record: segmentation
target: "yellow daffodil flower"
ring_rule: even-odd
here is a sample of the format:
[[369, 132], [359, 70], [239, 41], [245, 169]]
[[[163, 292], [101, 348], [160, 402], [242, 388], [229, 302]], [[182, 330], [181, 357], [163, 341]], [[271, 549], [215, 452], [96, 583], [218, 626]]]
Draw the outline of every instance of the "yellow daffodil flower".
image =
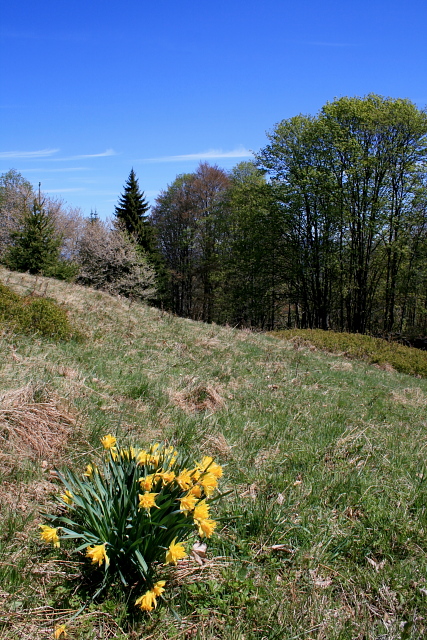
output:
[[156, 595], [154, 596], [159, 596], [165, 591], [164, 587], [166, 583], [165, 579], [160, 581], [156, 582], [152, 590], [151, 591]]
[[135, 601], [135, 605], [140, 607], [143, 611], [152, 611], [157, 605], [155, 593], [149, 589], [144, 595], [140, 597]]
[[205, 500], [199, 502], [196, 506], [194, 510], [193, 515], [194, 520], [204, 520], [209, 518], [209, 506], [207, 505]]
[[54, 640], [58, 640], [62, 638], [67, 638], [66, 628], [66, 624], [61, 624], [55, 628], [54, 635], [53, 633]]
[[201, 537], [202, 537], [206, 536], [207, 538], [211, 537], [214, 530], [217, 524], [216, 522], [210, 519], [202, 519], [197, 521], [198, 527], [198, 532]]
[[139, 478], [139, 482], [142, 490], [146, 491], [150, 491], [152, 487], [154, 479], [154, 475], [152, 474], [145, 477], [143, 477]]
[[197, 497], [193, 495], [189, 494], [180, 499], [179, 497], [180, 505], [180, 510], [186, 515], [188, 515], [188, 512], [193, 511], [197, 502]]
[[187, 490], [192, 487], [193, 483], [190, 470], [185, 469], [177, 476], [176, 476], [175, 480], [180, 487], [183, 491]]
[[155, 499], [158, 494], [159, 493], [151, 493], [147, 492], [142, 495], [138, 493], [139, 501], [139, 509], [143, 508], [148, 510], [152, 507], [160, 508], [155, 504]]
[[161, 595], [165, 591], [164, 587], [167, 581], [162, 580], [155, 583], [153, 589], [146, 591], [146, 593], [135, 601], [135, 605], [146, 611], [151, 611], [157, 607], [157, 602], [156, 597]]
[[176, 543], [175, 545], [176, 537], [171, 543], [166, 553], [165, 564], [173, 563], [173, 564], [177, 565], [177, 561], [187, 556], [184, 548], [183, 543]]
[[213, 458], [210, 456], [204, 456], [200, 464], [199, 463], [199, 468], [203, 471], [207, 471], [213, 475], [217, 478], [221, 477], [223, 473], [222, 467], [213, 461]]
[[169, 461], [169, 466], [173, 466], [178, 456], [178, 451], [172, 446], [170, 446], [164, 449], [164, 455], [167, 456], [172, 456]]
[[190, 489], [189, 493], [199, 499], [202, 497], [202, 489], [200, 485], [196, 484]]
[[98, 564], [99, 567], [105, 560], [105, 566], [108, 567], [110, 562], [106, 552], [106, 543], [99, 545], [89, 546], [86, 550], [86, 554], [91, 560], [93, 564], [99, 563]]
[[123, 448], [119, 450], [119, 454], [121, 458], [129, 461], [136, 457], [136, 451], [133, 446], [128, 447], [130, 448]]
[[137, 454], [136, 459], [138, 465], [144, 465], [148, 463], [150, 456], [145, 450], [142, 450]]
[[200, 480], [200, 483], [203, 487], [205, 493], [207, 497], [210, 497], [214, 492], [217, 487], [218, 483], [217, 478], [211, 473], [209, 472], [204, 474]]
[[54, 547], [59, 548], [60, 546], [60, 540], [57, 533], [57, 528], [54, 528], [47, 525], [39, 525], [41, 529], [40, 534], [43, 540], [47, 543], [52, 543]]
[[60, 496], [63, 501], [69, 505], [71, 505], [73, 502], [73, 496], [69, 490], [66, 490], [65, 493]]
[[163, 486], [165, 486], [173, 481], [175, 477], [175, 472], [171, 470], [169, 470], [157, 475], [161, 475], [162, 481]]
[[200, 470], [196, 467], [196, 468], [190, 471], [191, 475], [193, 484], [197, 483], [201, 476], [202, 475]]
[[112, 448], [116, 443], [116, 437], [115, 437], [110, 434], [108, 434], [101, 439], [101, 442], [104, 448], [108, 450]]
[[150, 452], [149, 463], [154, 466], [158, 466], [159, 464], [160, 459], [161, 455], [161, 452], [159, 452], [160, 447], [160, 443], [154, 443], [150, 448]]
[[88, 464], [85, 469], [85, 473], [83, 475], [89, 478], [91, 478], [94, 472], [94, 468], [92, 464]]

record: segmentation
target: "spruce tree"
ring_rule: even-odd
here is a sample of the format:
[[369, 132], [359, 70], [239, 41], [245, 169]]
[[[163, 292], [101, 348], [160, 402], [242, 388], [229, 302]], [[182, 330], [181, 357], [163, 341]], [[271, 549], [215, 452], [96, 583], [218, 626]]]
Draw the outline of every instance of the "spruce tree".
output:
[[32, 274], [54, 275], [58, 267], [61, 239], [57, 234], [51, 214], [38, 202], [34, 201], [32, 209], [25, 212], [20, 230], [12, 233], [12, 244], [5, 257], [5, 263], [10, 269], [20, 271], [27, 271]]
[[120, 227], [125, 229], [128, 233], [134, 236], [138, 245], [150, 255], [155, 249], [155, 245], [153, 229], [148, 219], [148, 215], [149, 205], [145, 198], [144, 193], [140, 191], [137, 179], [133, 167], [124, 188], [124, 192], [120, 197], [119, 202], [115, 209], [115, 215]]

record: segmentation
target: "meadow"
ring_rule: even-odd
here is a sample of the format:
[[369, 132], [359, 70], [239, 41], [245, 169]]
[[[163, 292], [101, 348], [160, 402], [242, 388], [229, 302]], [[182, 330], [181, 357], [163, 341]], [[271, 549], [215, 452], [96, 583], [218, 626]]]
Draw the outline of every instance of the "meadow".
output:
[[361, 359], [341, 348], [338, 354], [297, 333], [280, 337], [181, 319], [155, 308], [68, 283], [0, 270], [0, 281], [21, 295], [50, 297], [60, 303], [77, 332], [63, 340], [5, 325], [0, 328], [0, 640], [52, 639], [55, 626], [66, 622], [87, 598], [83, 555], [46, 546], [38, 534], [43, 512], [54, 508], [52, 496], [59, 492], [54, 469], [81, 469], [102, 447], [99, 439], [111, 432], [127, 445], [164, 441], [196, 458], [209, 454], [224, 467], [221, 490], [230, 493], [211, 507], [219, 526], [207, 543], [206, 558], [188, 557], [169, 569], [166, 598], [152, 613], [142, 613], [130, 603], [129, 594], [117, 585], [87, 607], [67, 628], [68, 639], [215, 640], [391, 640], [426, 637], [427, 625], [426, 497], [427, 383], [420, 373], [404, 374], [383, 359]]

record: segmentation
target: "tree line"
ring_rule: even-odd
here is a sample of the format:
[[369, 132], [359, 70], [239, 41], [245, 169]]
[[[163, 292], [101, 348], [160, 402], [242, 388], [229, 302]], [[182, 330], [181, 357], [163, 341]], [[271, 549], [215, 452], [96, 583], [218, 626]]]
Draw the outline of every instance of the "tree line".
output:
[[325, 105], [317, 116], [298, 116], [279, 122], [268, 135], [269, 143], [257, 153], [255, 163], [241, 163], [230, 174], [202, 163], [195, 173], [181, 176], [158, 197], [150, 218], [157, 230], [161, 250], [172, 276], [169, 282], [169, 303], [174, 312], [205, 320], [266, 329], [293, 326], [365, 333], [427, 332], [427, 191], [426, 186], [427, 114], [407, 100], [370, 95], [363, 98], [341, 98]]
[[[112, 229], [95, 218], [82, 222], [78, 240], [61, 251], [64, 259], [79, 267], [77, 279], [92, 286], [102, 286], [93, 279], [95, 265], [88, 262], [94, 251], [81, 249], [98, 245], [89, 238], [103, 228], [105, 236], [99, 246], [105, 246], [110, 236], [129, 244], [144, 269], [135, 280], [149, 279], [150, 300], [179, 315], [205, 321], [264, 330], [287, 327], [331, 329], [362, 333], [427, 333], [427, 191], [426, 186], [427, 114], [408, 100], [385, 98], [372, 94], [362, 98], [342, 98], [326, 104], [316, 116], [299, 115], [278, 123], [268, 135], [268, 144], [255, 155], [255, 161], [239, 163], [231, 172], [202, 162], [194, 172], [180, 175], [158, 196], [151, 212], [132, 170], [116, 210]], [[5, 208], [4, 176], [0, 186], [0, 259], [13, 266], [11, 259], [21, 243], [22, 219], [16, 230]], [[28, 203], [31, 198], [26, 185], [21, 196]], [[126, 293], [126, 277], [119, 290]], [[119, 278], [112, 270], [111, 281]]]

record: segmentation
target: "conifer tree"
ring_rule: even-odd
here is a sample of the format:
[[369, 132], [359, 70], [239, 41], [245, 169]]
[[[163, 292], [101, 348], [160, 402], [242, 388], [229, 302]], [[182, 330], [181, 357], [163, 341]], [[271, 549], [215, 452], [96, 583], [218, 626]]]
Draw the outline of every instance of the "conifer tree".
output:
[[148, 215], [149, 205], [139, 187], [133, 167], [124, 188], [124, 192], [120, 197], [119, 202], [115, 209], [115, 214], [120, 228], [124, 228], [127, 232], [135, 238], [138, 245], [150, 255], [155, 249], [154, 235], [152, 227], [148, 220]]
[[125, 230], [136, 242], [137, 246], [141, 249], [147, 260], [149, 265], [153, 268], [156, 275], [156, 282], [158, 298], [155, 302], [159, 304], [164, 294], [167, 278], [164, 260], [158, 247], [156, 230], [148, 216], [149, 205], [145, 198], [144, 193], [140, 191], [137, 179], [133, 167], [124, 188], [124, 193], [120, 197], [119, 202], [115, 209], [116, 223], [116, 229], [120, 231]]
[[58, 267], [61, 241], [61, 237], [57, 235], [52, 217], [49, 211], [45, 210], [42, 204], [34, 201], [32, 209], [25, 212], [22, 223], [21, 228], [11, 234], [13, 243], [5, 257], [5, 264], [13, 270], [22, 271], [27, 271], [32, 274], [54, 275]]

